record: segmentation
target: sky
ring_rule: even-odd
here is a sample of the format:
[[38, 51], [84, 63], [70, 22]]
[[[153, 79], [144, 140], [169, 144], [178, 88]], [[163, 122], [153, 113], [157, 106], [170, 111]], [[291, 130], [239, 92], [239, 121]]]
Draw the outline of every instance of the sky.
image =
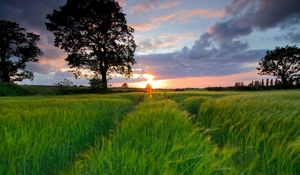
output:
[[[125, 82], [134, 87], [143, 87], [149, 79], [153, 84], [154, 88], [200, 88], [212, 86], [233, 86], [235, 82], [242, 82], [246, 84], [253, 80], [258, 80], [264, 78], [257, 74], [258, 61], [262, 58], [267, 50], [271, 50], [278, 46], [283, 47], [287, 45], [293, 45], [300, 46], [300, 0], [294, 0], [165, 0], [119, 0], [127, 19], [127, 23], [136, 30], [134, 35], [137, 46], [135, 57], [137, 63], [133, 67], [133, 76], [129, 80], [115, 74], [110, 82], [111, 86], [120, 86]], [[0, 20], [9, 20], [14, 21], [26, 28], [28, 32], [33, 32], [41, 36], [41, 41], [37, 44], [45, 54], [39, 58], [39, 63], [27, 63], [27, 69], [34, 72], [35, 77], [33, 81], [23, 81], [22, 84], [52, 85], [66, 78], [72, 81], [77, 85], [87, 85], [88, 81], [84, 79], [75, 80], [64, 59], [67, 55], [60, 49], [53, 46], [54, 35], [46, 30], [45, 23], [45, 16], [66, 3], [66, 0], [0, 0]]]

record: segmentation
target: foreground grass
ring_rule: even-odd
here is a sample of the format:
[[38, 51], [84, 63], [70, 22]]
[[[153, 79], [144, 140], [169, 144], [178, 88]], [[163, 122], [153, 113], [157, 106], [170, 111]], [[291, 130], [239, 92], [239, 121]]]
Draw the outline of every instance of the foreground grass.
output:
[[74, 96], [40, 97], [16, 98], [0, 98], [0, 174], [29, 174], [27, 175], [53, 174], [67, 165], [77, 154], [85, 149], [95, 138], [108, 133], [133, 105], [137, 102], [140, 97], [138, 94], [125, 94], [121, 95], [115, 94], [113, 95], [86, 95]]
[[237, 167], [242, 174], [300, 174], [300, 91], [274, 91], [276, 92], [258, 93], [250, 93], [242, 95], [230, 96], [217, 99], [207, 99], [201, 106], [196, 120], [203, 126], [209, 129], [213, 139], [217, 143], [221, 146], [228, 145], [238, 148], [239, 151], [233, 156]]
[[231, 167], [231, 156], [234, 150], [226, 149], [220, 149], [210, 141], [209, 137], [202, 135], [200, 131], [191, 123], [187, 112], [181, 110], [174, 101], [168, 100], [162, 100], [154, 96], [154, 97], [139, 105], [136, 110], [129, 114], [120, 125], [114, 135], [109, 139], [100, 139], [98, 144], [83, 154], [79, 160], [75, 162], [68, 172], [63, 174], [116, 174], [120, 175], [137, 174], [227, 174], [231, 174], [235, 171]]
[[[259, 92], [215, 92], [197, 91], [156, 93], [132, 111], [133, 107], [143, 95], [127, 93], [121, 94], [38, 97], [17, 98], [5, 97], [0, 98], [0, 174], [106, 174], [234, 174], [280, 174], [295, 175], [300, 173], [300, 91], [291, 90], [289, 91]], [[118, 123], [125, 115], [125, 119]]]

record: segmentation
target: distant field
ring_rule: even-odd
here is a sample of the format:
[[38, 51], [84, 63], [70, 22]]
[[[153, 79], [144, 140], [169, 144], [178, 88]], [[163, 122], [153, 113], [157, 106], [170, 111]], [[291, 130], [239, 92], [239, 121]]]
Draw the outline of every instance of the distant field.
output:
[[[64, 95], [85, 94], [96, 94], [103, 93], [100, 89], [91, 89], [90, 87], [82, 86], [51, 86], [31, 85], [18, 85], [14, 84], [0, 83], [0, 97], [3, 96], [22, 96], [43, 95]], [[144, 90], [145, 89], [135, 88], [109, 88], [107, 92], [104, 93], [115, 93], [138, 92], [143, 92]]]
[[300, 174], [300, 91], [295, 90], [287, 91], [251, 92], [210, 92], [206, 91], [156, 92], [151, 95], [142, 93], [131, 93], [95, 95], [39, 96], [17, 97], [0, 97], [0, 174], [18, 174], [27, 175], [50, 174], [125, 174], [249, 174], [288, 174], [295, 175]]

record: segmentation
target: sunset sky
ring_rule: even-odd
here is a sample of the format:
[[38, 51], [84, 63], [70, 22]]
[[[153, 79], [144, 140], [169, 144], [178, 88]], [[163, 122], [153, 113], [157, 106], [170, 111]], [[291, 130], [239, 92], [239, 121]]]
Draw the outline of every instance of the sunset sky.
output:
[[[126, 82], [133, 86], [143, 86], [145, 81], [149, 80], [149, 76], [155, 87], [160, 88], [178, 88], [193, 87], [226, 86], [234, 85], [235, 81], [242, 81], [246, 84], [252, 80], [261, 79], [256, 70], [258, 60], [264, 55], [267, 49], [273, 49], [277, 46], [295, 45], [300, 46], [300, 0], [294, 0], [119, 0], [124, 12], [127, 16], [127, 23], [135, 29], [135, 40], [138, 46], [135, 56], [137, 63], [134, 67], [134, 73], [132, 79], [126, 79], [116, 76], [109, 83], [117, 87]], [[68, 72], [68, 67], [64, 59], [67, 55], [58, 48], [53, 46], [53, 35], [45, 29], [45, 16], [64, 4], [67, 0], [0, 0], [0, 20], [11, 20], [17, 22], [26, 29], [41, 35], [39, 46], [44, 54], [40, 59], [39, 64], [28, 63], [28, 69], [34, 72], [36, 79], [32, 82], [26, 80], [22, 83], [52, 85], [65, 78], [71, 80], [76, 84], [88, 85], [88, 81], [84, 79], [74, 80], [72, 73]]]

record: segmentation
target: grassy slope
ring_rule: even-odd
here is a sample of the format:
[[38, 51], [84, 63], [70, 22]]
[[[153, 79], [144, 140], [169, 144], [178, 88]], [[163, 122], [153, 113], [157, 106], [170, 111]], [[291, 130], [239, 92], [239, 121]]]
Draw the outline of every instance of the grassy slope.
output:
[[91, 89], [87, 87], [69, 87], [49, 86], [44, 86], [26, 85], [22, 85], [10, 84], [0, 83], [0, 96], [21, 96], [40, 95], [53, 95], [72, 94], [76, 94], [91, 93]]
[[[137, 107], [135, 111], [131, 112], [125, 119], [110, 139], [99, 140], [99, 144], [83, 154], [81, 159], [74, 163], [69, 172], [61, 174], [115, 174], [122, 175], [133, 174], [137, 175], [148, 174], [221, 174], [225, 172], [229, 175], [235, 171], [230, 167], [231, 162], [230, 157], [232, 150], [225, 149], [221, 150], [210, 141], [209, 137], [202, 135], [200, 131], [191, 123], [187, 112], [181, 110], [174, 101], [168, 100], [163, 100], [159, 99], [148, 99]], [[157, 98], [157, 94], [152, 98]]]
[[124, 115], [138, 99], [140, 95], [134, 94], [115, 94], [111, 95], [90, 95], [68, 96], [38, 97], [16, 98], [0, 98], [0, 174], [53, 174], [58, 170], [66, 166], [68, 162], [72, 160], [77, 153], [83, 150], [98, 136], [107, 134]]
[[300, 91], [296, 90], [291, 90], [287, 91], [255, 92], [232, 93], [224, 92], [218, 92], [218, 94], [205, 92], [191, 93], [176, 93], [166, 94], [170, 97], [173, 98], [185, 109], [193, 114], [194, 120], [198, 124], [200, 128], [206, 128], [210, 135], [212, 135], [213, 141], [221, 146], [228, 145], [239, 150], [234, 156], [236, 167], [240, 173], [251, 174], [300, 174], [300, 118]]
[[213, 129], [211, 134], [216, 142], [221, 145], [232, 144], [239, 148], [239, 152], [235, 155], [235, 159], [241, 170], [251, 174], [256, 174], [260, 173], [267, 174], [300, 174], [300, 115], [300, 91], [280, 92], [280, 91], [271, 93], [255, 93], [237, 96], [232, 96], [206, 102], [201, 107], [198, 117], [199, 122], [209, 128]]

